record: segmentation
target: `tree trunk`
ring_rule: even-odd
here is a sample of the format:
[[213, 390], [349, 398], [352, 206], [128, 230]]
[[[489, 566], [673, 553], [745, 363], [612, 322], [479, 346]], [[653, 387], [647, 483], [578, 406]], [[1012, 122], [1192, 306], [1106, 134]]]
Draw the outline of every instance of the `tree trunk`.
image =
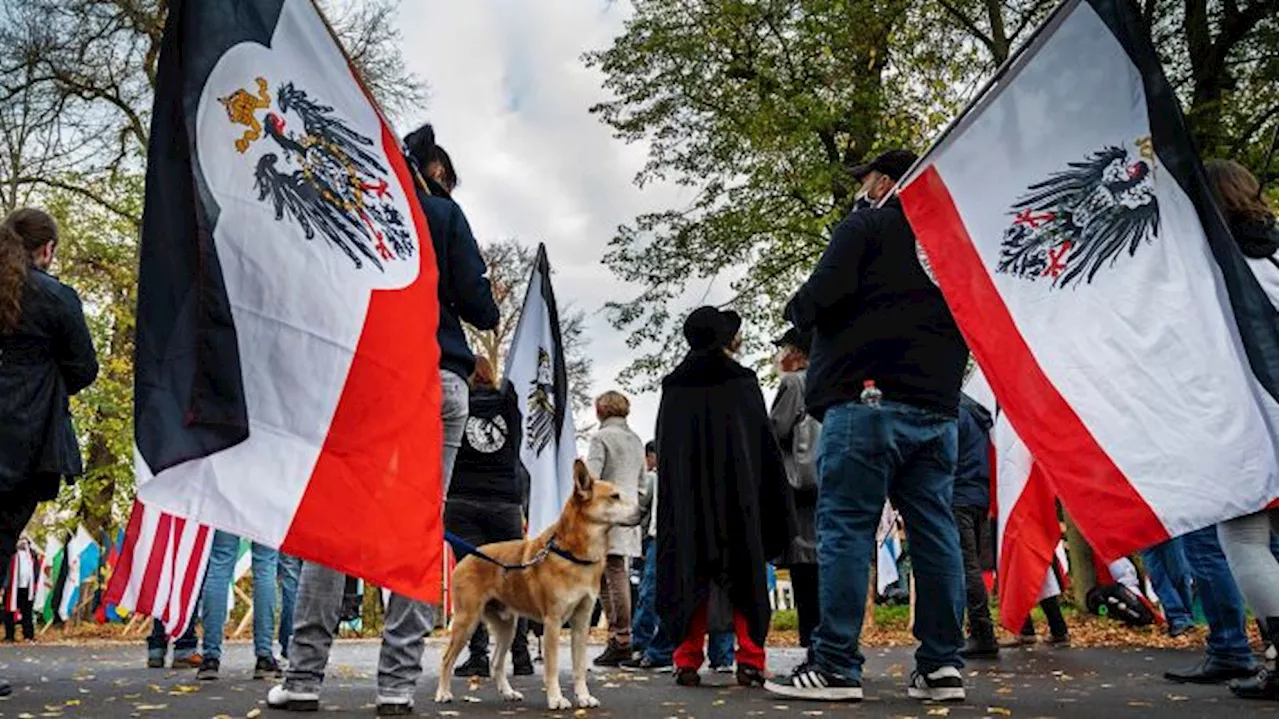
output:
[[1094, 557], [1092, 549], [1069, 516], [1064, 515], [1066, 523], [1066, 540], [1070, 563], [1069, 569], [1072, 601], [1077, 608], [1083, 608], [1087, 606], [1086, 598], [1089, 591], [1093, 589], [1098, 583], [1094, 566]]

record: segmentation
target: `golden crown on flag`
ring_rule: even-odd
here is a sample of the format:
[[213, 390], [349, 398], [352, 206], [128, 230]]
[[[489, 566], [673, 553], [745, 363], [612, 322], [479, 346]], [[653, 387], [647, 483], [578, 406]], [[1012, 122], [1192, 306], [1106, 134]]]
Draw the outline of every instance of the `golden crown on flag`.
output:
[[1135, 140], [1135, 144], [1139, 149], [1139, 154], [1149, 162], [1154, 163], [1155, 157], [1151, 135], [1146, 135]]
[[256, 80], [258, 90], [256, 97], [248, 91], [241, 88], [226, 96], [217, 99], [225, 108], [232, 124], [244, 125], [248, 127], [241, 137], [234, 142], [238, 152], [244, 154], [252, 142], [262, 138], [262, 126], [253, 113], [257, 110], [269, 108], [271, 103], [267, 80], [259, 76]]

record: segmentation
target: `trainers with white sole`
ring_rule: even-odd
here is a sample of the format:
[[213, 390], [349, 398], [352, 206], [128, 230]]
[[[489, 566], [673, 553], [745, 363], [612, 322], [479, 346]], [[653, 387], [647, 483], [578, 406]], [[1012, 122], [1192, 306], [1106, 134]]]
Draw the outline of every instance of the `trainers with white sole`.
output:
[[267, 703], [269, 708], [297, 712], [314, 712], [319, 710], [319, 692], [304, 692], [288, 690], [282, 685], [275, 685], [268, 691]]
[[764, 682], [764, 689], [773, 694], [801, 700], [824, 701], [861, 701], [863, 697], [863, 690], [860, 680], [827, 671], [814, 663], [806, 662], [797, 667], [790, 676], [780, 676]]
[[908, 696], [915, 699], [931, 701], [963, 701], [966, 697], [963, 680], [959, 670], [954, 667], [946, 666], [927, 674], [916, 671], [912, 673], [910, 682], [907, 689]]

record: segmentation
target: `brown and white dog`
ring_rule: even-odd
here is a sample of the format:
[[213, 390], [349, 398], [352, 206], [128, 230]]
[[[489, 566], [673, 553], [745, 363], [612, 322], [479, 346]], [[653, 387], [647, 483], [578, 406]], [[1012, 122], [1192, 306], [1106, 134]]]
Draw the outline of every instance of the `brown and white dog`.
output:
[[454, 614], [450, 626], [451, 639], [443, 657], [435, 702], [452, 702], [450, 683], [456, 660], [482, 618], [496, 642], [491, 669], [501, 696], [508, 701], [520, 701], [524, 697], [512, 687], [506, 674], [507, 661], [519, 615], [541, 622], [544, 627], [544, 681], [548, 707], [554, 711], [572, 708], [561, 690], [558, 669], [559, 638], [562, 625], [569, 621], [575, 697], [579, 707], [599, 707], [599, 702], [589, 692], [586, 681], [586, 645], [589, 621], [600, 590], [607, 549], [607, 532], [612, 526], [638, 523], [637, 504], [623, 497], [612, 484], [594, 478], [580, 459], [574, 465], [574, 491], [556, 524], [536, 538], [487, 544], [480, 551], [507, 566], [530, 564], [525, 569], [507, 569], [473, 555], [465, 557], [455, 568], [452, 582]]

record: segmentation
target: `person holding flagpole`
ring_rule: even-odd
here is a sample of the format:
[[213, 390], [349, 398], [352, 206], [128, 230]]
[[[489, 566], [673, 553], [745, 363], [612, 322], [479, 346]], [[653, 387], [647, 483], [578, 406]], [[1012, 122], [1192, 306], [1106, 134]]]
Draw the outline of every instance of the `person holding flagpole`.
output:
[[957, 410], [968, 351], [942, 295], [917, 259], [915, 236], [892, 189], [916, 161], [914, 153], [894, 149], [853, 170], [868, 197], [882, 206], [850, 214], [836, 229], [815, 270], [786, 306], [785, 315], [800, 331], [814, 331], [806, 389], [806, 409], [823, 424], [818, 465], [820, 474], [817, 513], [820, 619], [811, 639], [810, 658], [791, 673], [765, 685], [773, 693], [800, 699], [858, 701], [862, 699], [860, 638], [876, 525], [888, 496], [906, 520], [917, 587], [915, 634], [921, 643], [907, 690], [910, 697], [925, 700], [964, 700], [961, 651], [963, 645], [964, 573], [959, 535], [951, 505], [957, 451]]
[[[463, 320], [483, 331], [496, 327], [500, 316], [486, 274], [485, 264], [465, 216], [450, 195], [458, 180], [454, 171], [441, 175], [430, 168], [444, 155], [437, 148], [433, 128], [428, 123], [404, 139], [406, 153], [427, 175], [423, 178], [430, 195], [418, 188], [418, 198], [427, 220], [439, 273], [439, 319], [437, 329], [442, 389], [443, 453], [442, 491], [446, 496], [468, 417], [469, 377], [476, 363], [462, 328]], [[284, 683], [271, 689], [267, 699], [269, 707], [294, 711], [315, 711], [341, 609], [344, 574], [308, 560], [303, 566], [295, 611], [295, 624]], [[393, 592], [388, 600], [378, 668], [377, 716], [409, 715], [413, 713], [413, 696], [421, 671], [426, 635], [434, 624], [430, 605]]]
[[[1274, 505], [1266, 509], [1220, 523], [1217, 529], [1222, 548], [1241, 593], [1261, 624], [1266, 649], [1262, 668], [1254, 678], [1230, 682], [1230, 688], [1238, 697], [1275, 700], [1280, 693], [1277, 677], [1277, 643], [1280, 630], [1280, 594], [1277, 581], [1280, 568], [1272, 549], [1278, 526], [1277, 510]], [[1226, 218], [1233, 237], [1248, 261], [1250, 269], [1274, 307], [1280, 294], [1280, 279], [1277, 275], [1277, 251], [1280, 247], [1275, 215], [1261, 198], [1262, 190], [1256, 178], [1243, 166], [1231, 161], [1211, 160], [1204, 166], [1216, 198]]]
[[[18, 539], [39, 502], [56, 497], [61, 481], [83, 474], [83, 467], [67, 399], [91, 384], [97, 376], [99, 366], [78, 293], [49, 274], [58, 243], [58, 226], [52, 217], [39, 209], [23, 208], [12, 212], [0, 225], [0, 567], [8, 567]], [[10, 685], [0, 678], [0, 697], [11, 693]]]

